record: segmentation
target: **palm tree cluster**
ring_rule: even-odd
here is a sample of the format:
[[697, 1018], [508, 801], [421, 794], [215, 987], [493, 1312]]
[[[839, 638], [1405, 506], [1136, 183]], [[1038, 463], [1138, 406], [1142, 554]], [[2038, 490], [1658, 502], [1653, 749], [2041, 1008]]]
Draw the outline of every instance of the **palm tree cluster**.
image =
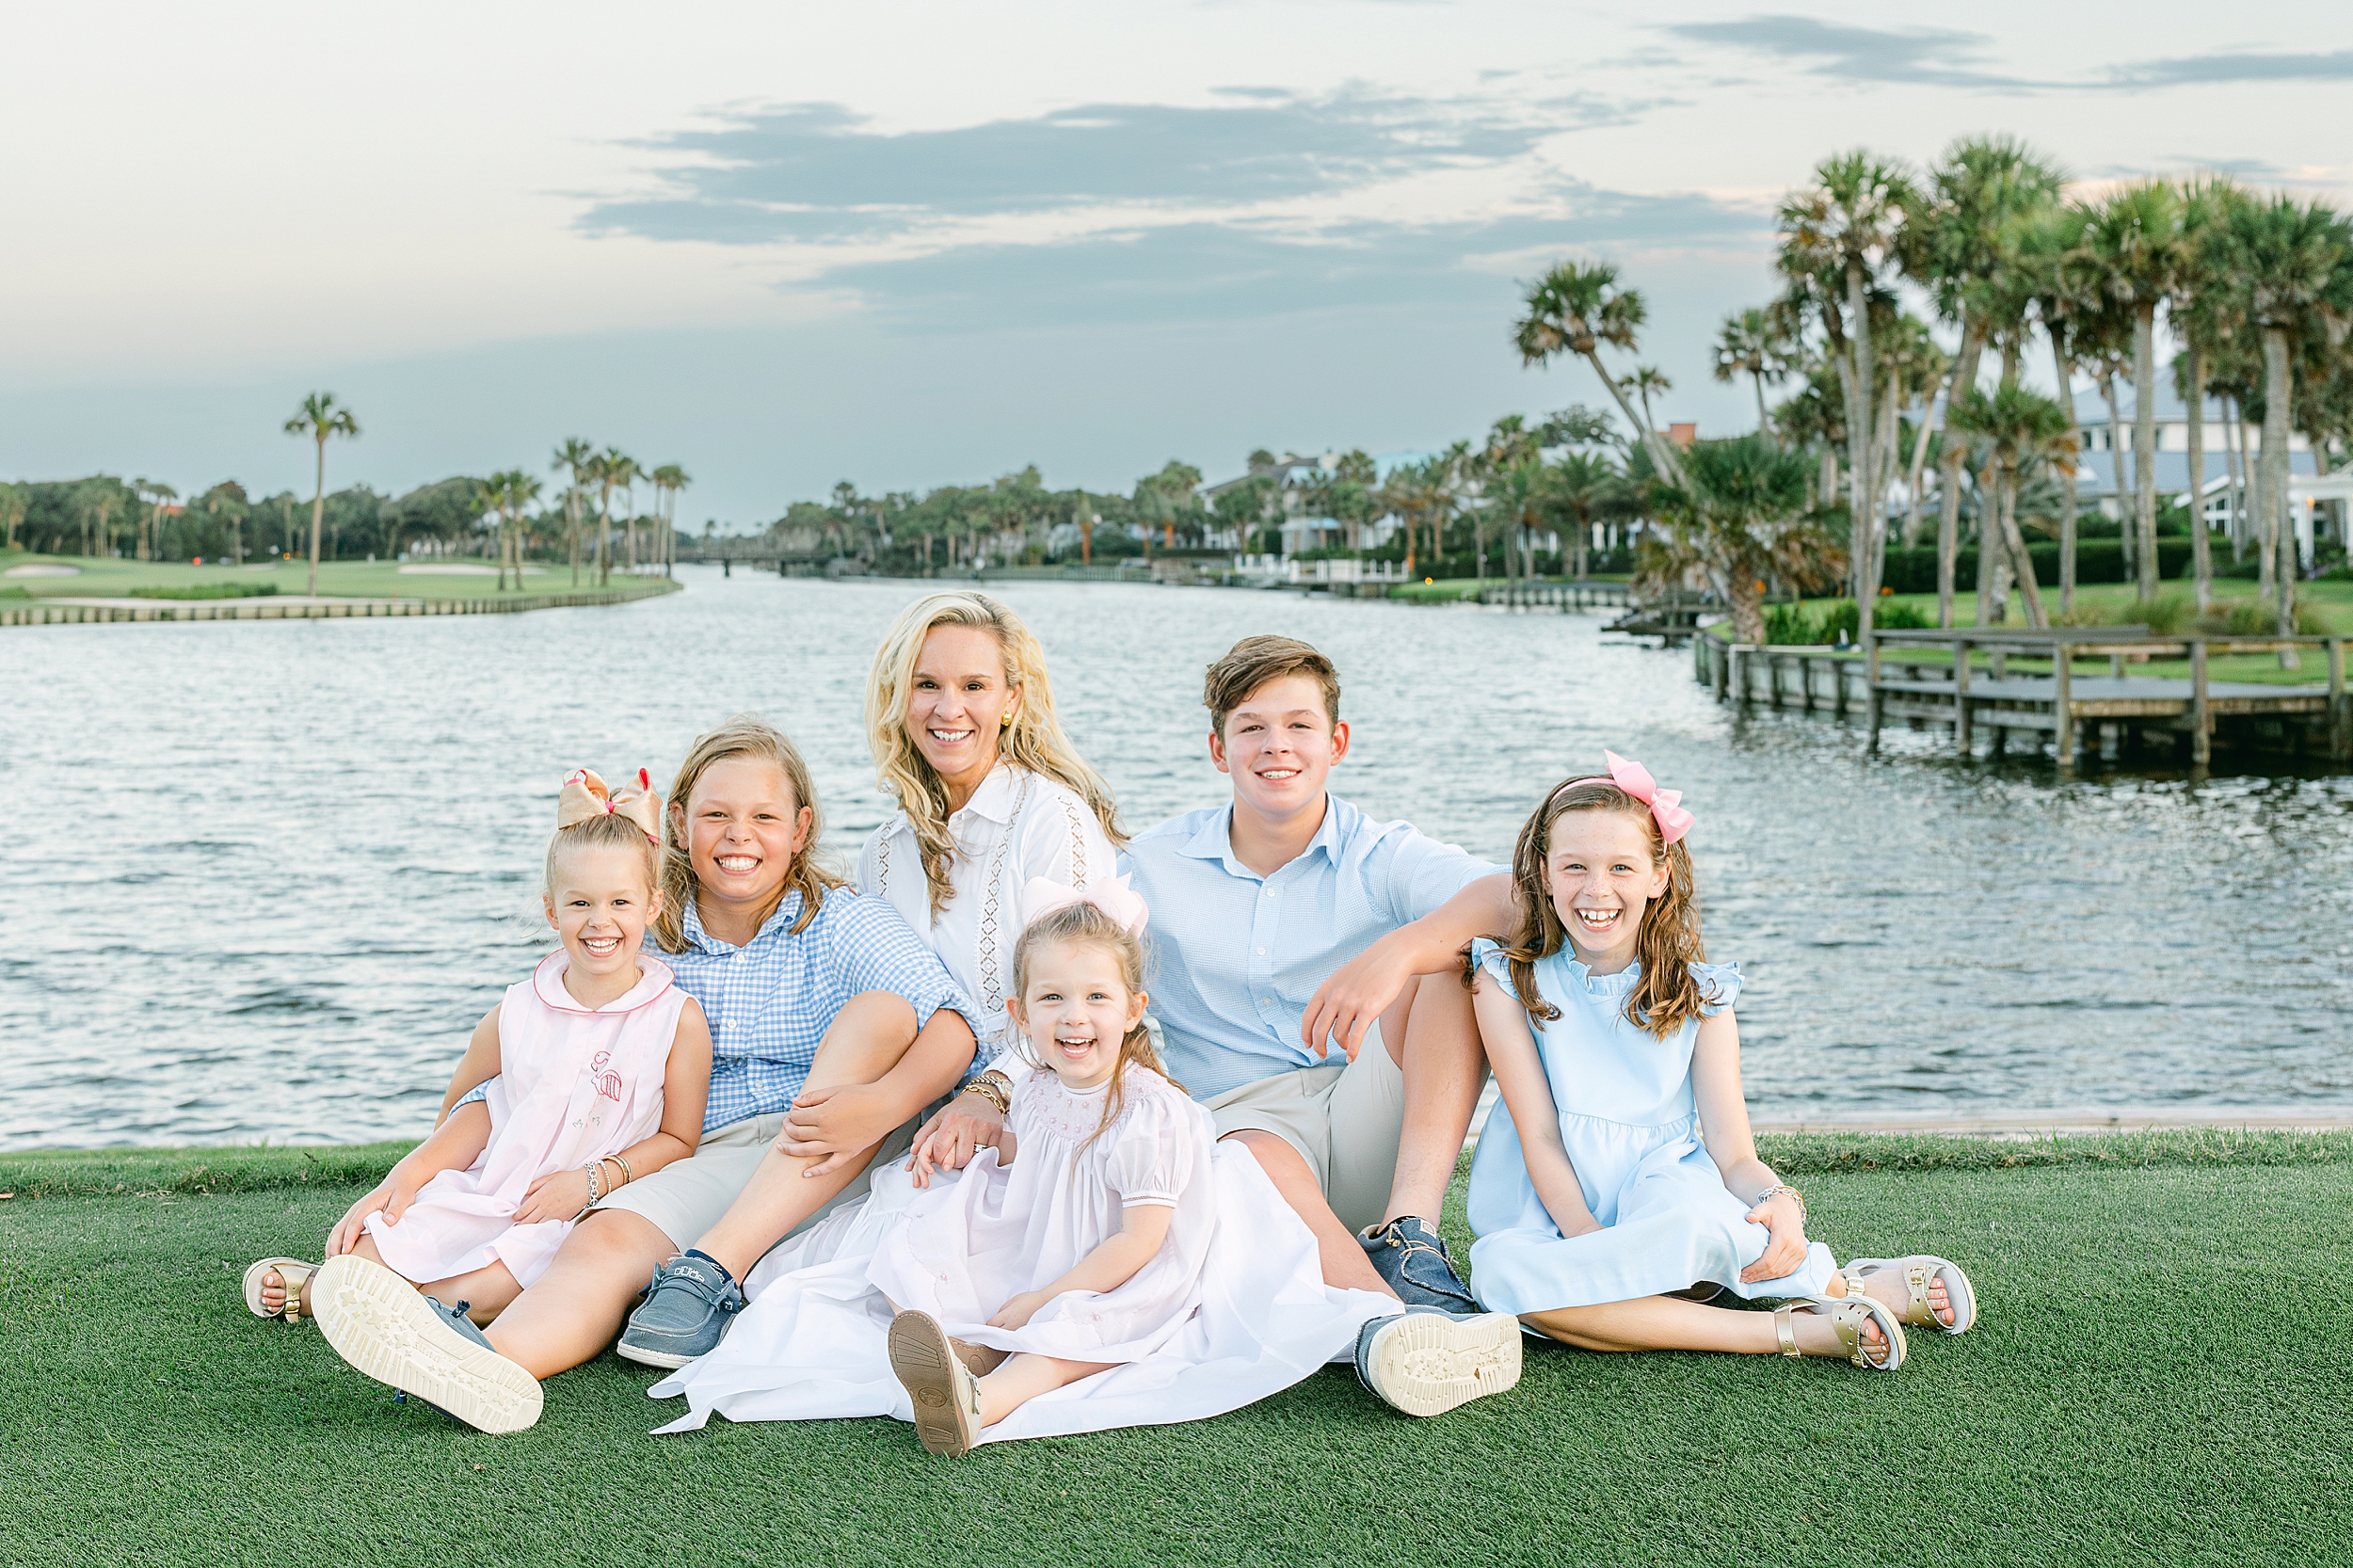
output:
[[1613, 420], [1592, 408], [1572, 408], [1535, 422], [1515, 413], [1497, 421], [1485, 436], [1383, 465], [1359, 449], [1310, 459], [1254, 450], [1241, 478], [1208, 487], [1198, 467], [1175, 458], [1122, 492], [1048, 488], [1034, 465], [985, 484], [867, 496], [844, 480], [825, 502], [796, 502], [767, 531], [771, 540], [790, 552], [859, 559], [884, 570], [962, 571], [990, 565], [1096, 563], [1098, 558], [1275, 552], [1287, 537], [1320, 541], [1290, 552], [1307, 557], [1352, 556], [1401, 566], [1405, 574], [1528, 577], [1548, 569], [1588, 570], [1595, 539], [1634, 521], [1641, 488], [1628, 473], [1621, 431]]
[[[1528, 286], [1513, 338], [1525, 364], [1573, 354], [1592, 369], [1641, 439], [1628, 471], [1652, 528], [1646, 570], [1715, 585], [1751, 633], [1741, 608], [1770, 578], [1791, 583], [1842, 576], [1868, 632], [1899, 497], [1901, 546], [1916, 546], [1932, 498], [1940, 624], [1952, 626], [1964, 523], [1976, 534], [1977, 621], [2001, 620], [2014, 583], [2034, 625], [2049, 622], [2025, 532], [2028, 521], [2057, 538], [2059, 614], [2073, 613], [2079, 551], [2077, 379], [2089, 379], [2105, 402], [2121, 509], [2119, 547], [2144, 604], [2158, 593], [2160, 505], [2155, 470], [2159, 327], [2181, 346], [2170, 370], [2187, 410], [2188, 531], [2199, 613], [2211, 610], [2214, 569], [2204, 509], [2207, 405], [2222, 410], [2234, 550], [2254, 549], [2263, 590], [2282, 633], [2292, 627], [2297, 554], [2287, 495], [2291, 435], [2304, 437], [2325, 473], [2353, 447], [2353, 224], [2324, 203], [2254, 192], [2221, 179], [2131, 182], [2096, 198], [2070, 200], [2061, 169], [2014, 139], [1963, 139], [1925, 172], [1863, 151], [1829, 157], [1778, 208], [1780, 297], [1727, 316], [1713, 345], [1716, 378], [1749, 381], [1758, 408], [1757, 436], [1680, 454], [1657, 429], [1647, 394], [1664, 384], [1655, 369], [1608, 360], [1637, 353], [1646, 305], [1609, 264], [1565, 261]], [[2022, 365], [2038, 342], [2047, 346], [2062, 403], [2023, 384]], [[2122, 441], [2117, 383], [2130, 377], [2135, 406], [2129, 447]], [[1767, 390], [1795, 383], [1777, 405]]]

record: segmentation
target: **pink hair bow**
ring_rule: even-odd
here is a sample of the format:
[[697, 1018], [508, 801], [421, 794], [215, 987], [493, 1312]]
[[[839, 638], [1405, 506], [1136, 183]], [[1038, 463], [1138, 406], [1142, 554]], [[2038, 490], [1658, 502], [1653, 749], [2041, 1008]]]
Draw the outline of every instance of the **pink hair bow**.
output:
[[558, 800], [558, 831], [568, 828], [600, 814], [618, 814], [634, 824], [658, 845], [661, 840], [661, 798], [651, 790], [649, 774], [642, 768], [638, 771], [636, 791], [610, 792], [599, 775], [588, 769], [577, 769], [565, 779]]
[[1673, 844], [1684, 837], [1695, 824], [1693, 815], [1680, 807], [1681, 792], [1660, 789], [1645, 766], [1605, 749], [1609, 776], [1577, 779], [1572, 784], [1610, 783], [1648, 807], [1659, 828], [1664, 843]]
[[1021, 901], [1026, 923], [1032, 922], [1080, 904], [1092, 904], [1131, 935], [1142, 935], [1149, 913], [1144, 900], [1128, 887], [1128, 877], [1124, 874], [1080, 889], [1044, 877], [1032, 878], [1024, 888]]

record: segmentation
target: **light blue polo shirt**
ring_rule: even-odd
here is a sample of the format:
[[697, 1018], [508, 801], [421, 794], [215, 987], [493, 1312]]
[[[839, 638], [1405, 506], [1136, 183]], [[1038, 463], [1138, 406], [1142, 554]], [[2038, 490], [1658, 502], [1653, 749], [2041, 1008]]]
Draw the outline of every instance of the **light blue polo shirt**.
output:
[[1304, 853], [1265, 878], [1236, 858], [1229, 840], [1230, 804], [1187, 813], [1133, 839], [1121, 863], [1149, 908], [1147, 983], [1151, 1010], [1162, 1027], [1166, 1064], [1193, 1096], [1205, 1097], [1279, 1073], [1325, 1064], [1300, 1041], [1305, 1007], [1321, 983], [1383, 935], [1431, 913], [1473, 880], [1502, 870], [1401, 822], [1374, 823], [1346, 801], [1328, 796], [1324, 821]]

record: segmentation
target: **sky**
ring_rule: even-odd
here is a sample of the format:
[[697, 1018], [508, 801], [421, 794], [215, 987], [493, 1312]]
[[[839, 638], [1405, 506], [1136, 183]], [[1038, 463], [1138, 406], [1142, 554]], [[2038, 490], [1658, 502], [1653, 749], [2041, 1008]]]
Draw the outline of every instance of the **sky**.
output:
[[1961, 135], [2019, 135], [2085, 184], [2206, 169], [2353, 204], [2353, 9], [2296, 0], [2247, 7], [1988, 0], [1933, 25], [1892, 23], [1886, 6], [1684, 5], [1660, 13], [1508, 0], [1194, 0], [1191, 3], [532, 4], [80, 4], [15, 8], [5, 33], [13, 68], [0, 117], [0, 477], [153, 476], [189, 492], [232, 476], [260, 493], [311, 483], [310, 445], [280, 428], [306, 392], [328, 389], [358, 411], [362, 436], [330, 450], [329, 480], [394, 493], [456, 473], [547, 467], [568, 435], [689, 470], [680, 521], [751, 529], [845, 478], [870, 492], [981, 480], [1035, 462], [1049, 485], [1124, 489], [1174, 456], [1225, 477], [1254, 449], [1425, 449], [1481, 433], [1497, 416], [1606, 400], [1581, 365], [1524, 369], [1508, 341], [1521, 282], [1565, 257], [1613, 261], [1650, 305], [1639, 358], [1673, 380], [1658, 415], [1727, 435], [1754, 423], [1750, 392], [1711, 380], [1707, 347], [1724, 313], [1769, 299], [1772, 208], [1822, 157], [1860, 145], [1922, 164]]

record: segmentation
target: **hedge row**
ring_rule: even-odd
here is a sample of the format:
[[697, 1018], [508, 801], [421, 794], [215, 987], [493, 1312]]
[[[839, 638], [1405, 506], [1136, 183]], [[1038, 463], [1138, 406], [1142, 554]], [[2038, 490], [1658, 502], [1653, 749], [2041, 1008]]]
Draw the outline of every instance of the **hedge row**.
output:
[[[1932, 549], [1894, 549], [1887, 551], [1883, 584], [1898, 593], [1934, 593], [1937, 588], [1937, 552]], [[2077, 584], [2119, 584], [2130, 582], [2120, 539], [2081, 539], [2077, 541]], [[2158, 542], [2159, 576], [2165, 580], [2188, 577], [2193, 546], [2188, 538], [2160, 538]], [[2039, 585], [2056, 588], [2059, 584], [2060, 548], [2057, 543], [2041, 542], [2028, 545]], [[1965, 547], [1957, 552], [1956, 584], [1963, 591], [1974, 591], [1977, 571], [1977, 551]], [[2228, 551], [2225, 545], [2218, 566], [2226, 565]]]

